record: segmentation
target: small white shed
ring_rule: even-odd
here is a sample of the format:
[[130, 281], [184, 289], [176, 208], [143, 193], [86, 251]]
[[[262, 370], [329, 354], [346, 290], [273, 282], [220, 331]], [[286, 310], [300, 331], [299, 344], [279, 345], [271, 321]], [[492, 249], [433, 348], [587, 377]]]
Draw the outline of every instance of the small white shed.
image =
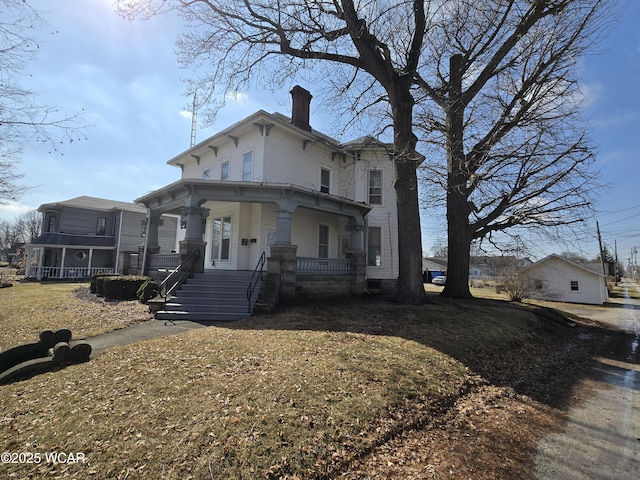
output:
[[578, 264], [557, 255], [553, 254], [525, 268], [523, 272], [530, 283], [531, 298], [546, 300], [588, 304], [601, 305], [608, 300], [608, 293], [606, 285], [606, 277], [602, 272], [598, 272], [584, 265]]

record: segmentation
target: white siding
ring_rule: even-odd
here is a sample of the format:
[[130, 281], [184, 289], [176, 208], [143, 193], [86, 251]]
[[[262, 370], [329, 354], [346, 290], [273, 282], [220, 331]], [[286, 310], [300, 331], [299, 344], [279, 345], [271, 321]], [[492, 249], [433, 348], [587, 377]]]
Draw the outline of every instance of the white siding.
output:
[[[551, 257], [527, 269], [528, 279], [534, 284], [533, 297], [543, 299], [573, 303], [600, 304], [604, 303], [607, 299], [606, 289], [603, 277], [556, 258]], [[578, 281], [579, 291], [571, 291], [571, 281]], [[542, 289], [535, 289], [535, 282], [541, 282]]]
[[230, 168], [228, 181], [242, 181], [242, 157], [245, 152], [250, 151], [254, 151], [253, 177], [253, 181], [260, 181], [264, 176], [263, 162], [264, 152], [264, 137], [261, 136], [257, 128], [249, 133], [239, 138], [237, 148], [232, 139], [217, 148], [217, 155], [212, 148], [205, 155], [201, 155], [199, 161], [193, 157], [185, 162], [182, 174], [182, 178], [201, 179], [204, 169], [210, 168], [210, 180], [220, 180], [221, 176], [221, 166], [223, 162], [228, 160]]
[[336, 167], [332, 164], [330, 152], [323, 145], [315, 143], [310, 143], [303, 149], [303, 141], [299, 138], [292, 136], [277, 128], [272, 128], [269, 137], [265, 137], [265, 151], [264, 174], [261, 181], [276, 183], [284, 183], [296, 185], [315, 190], [320, 190], [320, 164], [332, 170]]
[[365, 151], [357, 163], [353, 174], [355, 178], [355, 200], [368, 203], [369, 189], [369, 170], [381, 170], [383, 178], [382, 205], [371, 205], [372, 209], [367, 216], [367, 225], [381, 228], [382, 239], [382, 265], [378, 267], [367, 266], [367, 277], [375, 279], [381, 279], [398, 278], [397, 209], [395, 193], [393, 186], [395, 174], [394, 165], [385, 152], [377, 151]]

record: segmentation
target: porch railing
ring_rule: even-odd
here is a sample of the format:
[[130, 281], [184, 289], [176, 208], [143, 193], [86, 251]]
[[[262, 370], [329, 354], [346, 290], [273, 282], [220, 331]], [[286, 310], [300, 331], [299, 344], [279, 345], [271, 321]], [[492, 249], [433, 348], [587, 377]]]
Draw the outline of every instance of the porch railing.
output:
[[327, 273], [334, 274], [348, 274], [350, 271], [350, 261], [342, 259], [331, 259], [309, 258], [297, 257], [297, 269], [296, 273], [301, 274]]
[[172, 254], [150, 254], [150, 270], [158, 270], [165, 269], [172, 270], [176, 268], [181, 262], [181, 255], [177, 253]]
[[94, 267], [90, 268], [84, 267], [43, 267], [33, 266], [31, 269], [30, 277], [39, 279], [43, 278], [58, 279], [79, 279], [88, 278], [95, 274], [101, 274], [103, 273], [110, 274], [114, 273], [114, 269], [106, 267]]

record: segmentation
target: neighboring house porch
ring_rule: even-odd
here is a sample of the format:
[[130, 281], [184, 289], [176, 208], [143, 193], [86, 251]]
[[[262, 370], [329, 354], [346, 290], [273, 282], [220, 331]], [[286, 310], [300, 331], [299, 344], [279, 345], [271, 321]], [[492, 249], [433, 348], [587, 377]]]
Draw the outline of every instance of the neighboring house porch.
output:
[[111, 273], [115, 271], [112, 262], [115, 250], [115, 242], [114, 237], [92, 237], [84, 235], [75, 235], [56, 233], [45, 233], [34, 242], [26, 246], [28, 261], [26, 267], [25, 277], [39, 280], [48, 279], [82, 279], [98, 273]]

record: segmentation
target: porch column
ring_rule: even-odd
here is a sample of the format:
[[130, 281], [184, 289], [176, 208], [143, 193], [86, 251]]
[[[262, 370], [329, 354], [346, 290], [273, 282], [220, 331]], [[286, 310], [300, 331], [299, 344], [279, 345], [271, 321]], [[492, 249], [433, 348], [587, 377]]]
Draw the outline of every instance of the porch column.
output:
[[45, 248], [41, 246], [41, 252], [38, 259], [37, 280], [41, 280], [42, 279], [42, 275], [43, 263], [45, 255]]
[[26, 260], [25, 265], [25, 278], [29, 278], [31, 274], [31, 261], [33, 249], [28, 246], [25, 246], [25, 256]]
[[92, 259], [94, 249], [92, 248], [89, 249], [89, 254], [87, 272], [87, 277], [91, 277]]
[[151, 248], [159, 246], [159, 227], [163, 225], [163, 220], [161, 219], [159, 214], [152, 214], [148, 221], [149, 221], [148, 231], [147, 248], [152, 247]]
[[297, 246], [288, 244], [279, 244], [273, 243], [270, 248], [271, 254], [268, 260], [267, 267], [267, 282], [274, 291], [274, 305], [280, 304], [285, 305], [293, 303], [295, 298], [296, 276], [297, 252]]
[[277, 202], [280, 209], [278, 213], [274, 243], [279, 244], [291, 244], [291, 214], [295, 212], [296, 206], [298, 205], [291, 201], [286, 200]]
[[60, 269], [60, 273], [59, 278], [64, 278], [64, 266], [66, 254], [66, 247], [63, 247], [62, 250], [61, 264]]
[[355, 217], [349, 217], [348, 222], [346, 228], [350, 233], [350, 250], [364, 251], [364, 229], [365, 231], [364, 219], [359, 219]]
[[199, 273], [204, 272], [205, 247], [207, 243], [203, 241], [204, 223], [209, 213], [209, 209], [196, 206], [190, 206], [183, 210], [182, 215], [186, 217], [186, 226], [185, 239], [180, 242], [180, 252], [182, 260], [184, 260], [195, 251], [199, 250], [200, 254], [199, 260], [194, 267], [194, 272]]

